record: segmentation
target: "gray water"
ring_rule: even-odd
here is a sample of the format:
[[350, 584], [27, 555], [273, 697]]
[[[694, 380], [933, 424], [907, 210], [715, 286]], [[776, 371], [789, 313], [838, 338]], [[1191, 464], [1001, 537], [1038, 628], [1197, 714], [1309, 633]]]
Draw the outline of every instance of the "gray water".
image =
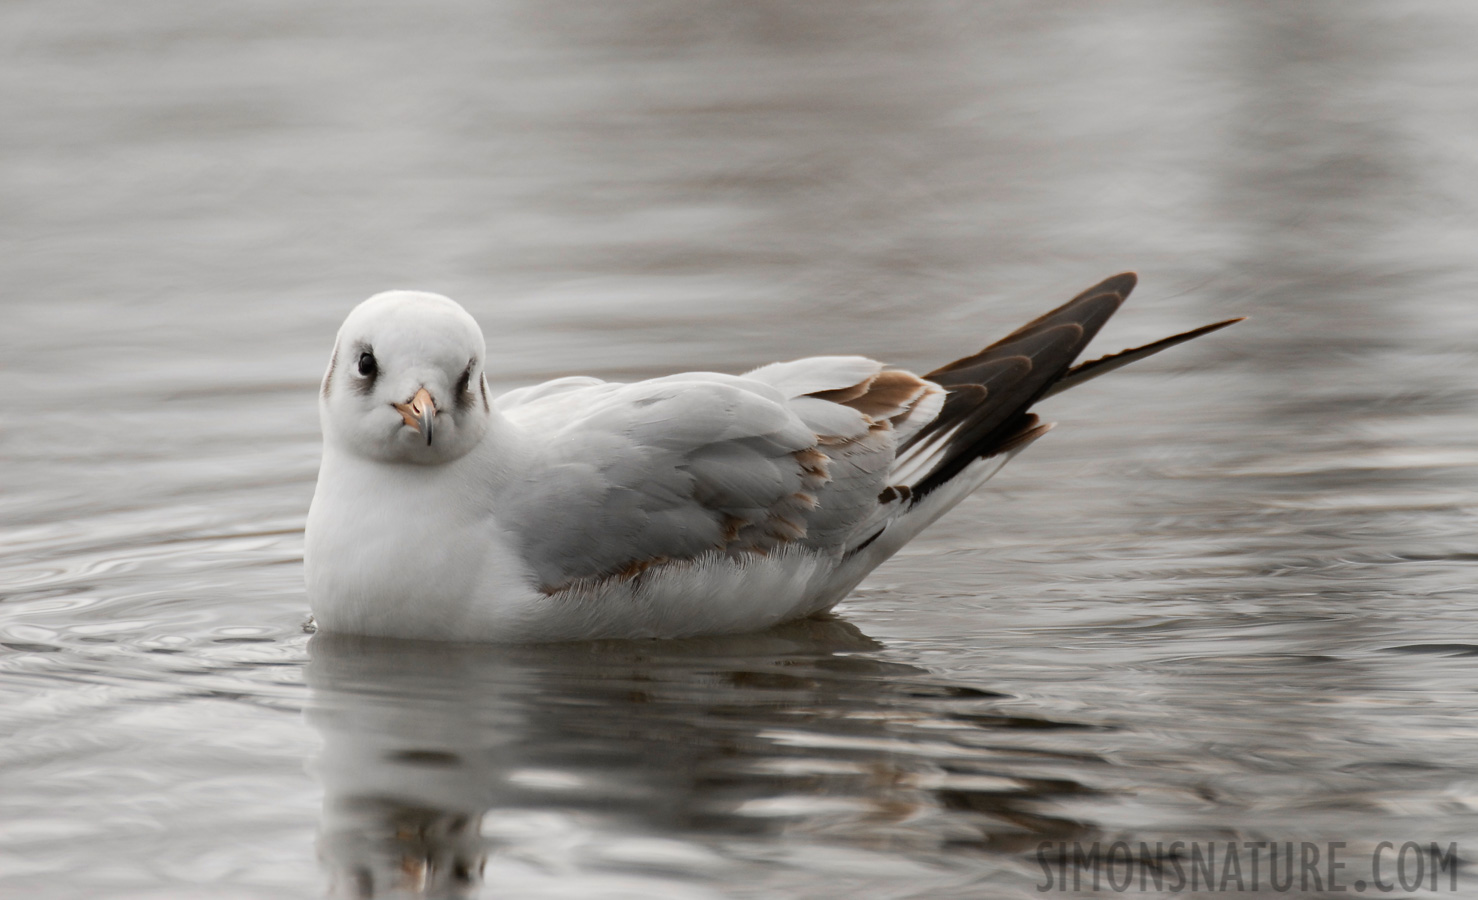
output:
[[[274, 898], [324, 895], [535, 897], [1031, 897], [1044, 877], [1034, 853], [1043, 841], [1345, 841], [1353, 880], [1378, 841], [1458, 842], [1463, 860], [1478, 858], [1478, 546], [1478, 6], [1462, 2], [954, 3], [731, 2], [235, 4], [22, 0], [0, 6], [0, 897]], [[1139, 270], [1142, 287], [1097, 345], [1105, 352], [1235, 314], [1252, 321], [1049, 402], [1059, 428], [873, 577], [828, 620], [719, 640], [456, 649], [307, 635], [301, 537], [318, 455], [315, 392], [339, 319], [362, 297], [393, 286], [439, 290], [465, 303], [489, 335], [491, 373], [507, 388], [573, 372], [628, 379], [699, 367], [727, 371], [806, 354], [859, 352], [920, 370], [970, 351], [1107, 274]]]

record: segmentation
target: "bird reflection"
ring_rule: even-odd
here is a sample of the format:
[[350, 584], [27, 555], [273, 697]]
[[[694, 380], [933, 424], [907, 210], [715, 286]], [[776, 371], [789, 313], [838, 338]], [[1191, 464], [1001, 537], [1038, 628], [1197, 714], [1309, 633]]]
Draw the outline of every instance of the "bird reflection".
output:
[[[1075, 840], [1092, 829], [1051, 813], [1052, 799], [1090, 790], [1062, 772], [1101, 760], [1043, 746], [1039, 736], [1087, 726], [1001, 712], [1002, 694], [944, 682], [924, 669], [884, 659], [883, 647], [844, 621], [819, 618], [755, 635], [682, 641], [607, 642], [528, 647], [452, 645], [319, 634], [311, 643], [309, 721], [323, 739], [314, 767], [325, 793], [318, 847], [333, 897], [465, 897], [478, 895], [488, 865], [501, 857], [592, 874], [621, 870], [702, 880], [705, 867], [729, 865], [728, 844], [785, 833], [787, 843], [810, 840], [921, 854], [971, 852], [1021, 854], [1043, 840]], [[610, 856], [613, 841], [657, 847], [656, 856]]]

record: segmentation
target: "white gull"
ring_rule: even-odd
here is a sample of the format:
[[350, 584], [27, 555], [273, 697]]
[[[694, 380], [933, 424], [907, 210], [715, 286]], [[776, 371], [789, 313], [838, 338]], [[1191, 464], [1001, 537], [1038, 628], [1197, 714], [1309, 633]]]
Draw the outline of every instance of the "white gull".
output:
[[513, 642], [684, 636], [749, 631], [829, 610], [880, 564], [1049, 428], [1029, 411], [1034, 402], [1077, 383], [1239, 320], [1220, 322], [1074, 367], [1078, 355], [1135, 286], [1133, 274], [1105, 281], [988, 347], [921, 377], [860, 356], [816, 357], [764, 366], [739, 376], [699, 371], [622, 385], [587, 377], [562, 378], [493, 398], [487, 389], [485, 341], [475, 320], [453, 300], [430, 293], [395, 291], [375, 295], [352, 310], [340, 329], [320, 395], [324, 456], [307, 524], [305, 561], [310, 603], [320, 629], [420, 639]]

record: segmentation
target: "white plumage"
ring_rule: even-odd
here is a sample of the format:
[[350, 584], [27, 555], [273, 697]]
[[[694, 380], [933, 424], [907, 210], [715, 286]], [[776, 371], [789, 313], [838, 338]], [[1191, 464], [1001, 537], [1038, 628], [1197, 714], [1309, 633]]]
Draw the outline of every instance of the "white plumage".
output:
[[[988, 349], [922, 378], [859, 356], [819, 357], [763, 366], [742, 376], [695, 372], [624, 385], [573, 376], [490, 398], [484, 373], [485, 345], [474, 319], [448, 298], [417, 292], [380, 293], [354, 309], [341, 327], [320, 397], [325, 452], [307, 528], [306, 569], [312, 607], [319, 626], [327, 630], [443, 640], [531, 641], [618, 637], [669, 637], [754, 630], [830, 608], [874, 568], [1045, 430], [1026, 409], [1056, 381], [1122, 363], [1122, 356], [1069, 370], [1076, 353], [1133, 285], [1132, 276], [1119, 276]], [[1206, 330], [1158, 342], [1166, 347]]]

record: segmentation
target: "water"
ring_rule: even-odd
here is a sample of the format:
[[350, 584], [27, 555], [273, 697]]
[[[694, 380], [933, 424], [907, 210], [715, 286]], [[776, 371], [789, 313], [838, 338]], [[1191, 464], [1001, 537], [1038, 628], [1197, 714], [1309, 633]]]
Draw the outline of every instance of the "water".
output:
[[[0, 274], [0, 897], [272, 898], [360, 893], [538, 897], [1036, 897], [1041, 841], [1347, 841], [1351, 881], [1377, 841], [1459, 842], [1464, 860], [1478, 852], [1475, 535], [1478, 524], [1477, 268], [1478, 10], [1461, 3], [954, 4], [692, 3], [187, 4], [21, 1], [0, 8]], [[301, 529], [317, 466], [315, 391], [339, 319], [362, 296], [395, 285], [444, 291], [469, 306], [489, 334], [491, 369], [506, 387], [578, 371], [625, 379], [696, 367], [731, 371], [812, 352], [861, 352], [920, 369], [968, 351], [1103, 276], [1133, 266], [1143, 287], [1098, 345], [1107, 351], [1233, 314], [1251, 322], [1052, 401], [1061, 428], [872, 578], [828, 620], [724, 640], [534, 648], [445, 648], [309, 638], [301, 576]]]

